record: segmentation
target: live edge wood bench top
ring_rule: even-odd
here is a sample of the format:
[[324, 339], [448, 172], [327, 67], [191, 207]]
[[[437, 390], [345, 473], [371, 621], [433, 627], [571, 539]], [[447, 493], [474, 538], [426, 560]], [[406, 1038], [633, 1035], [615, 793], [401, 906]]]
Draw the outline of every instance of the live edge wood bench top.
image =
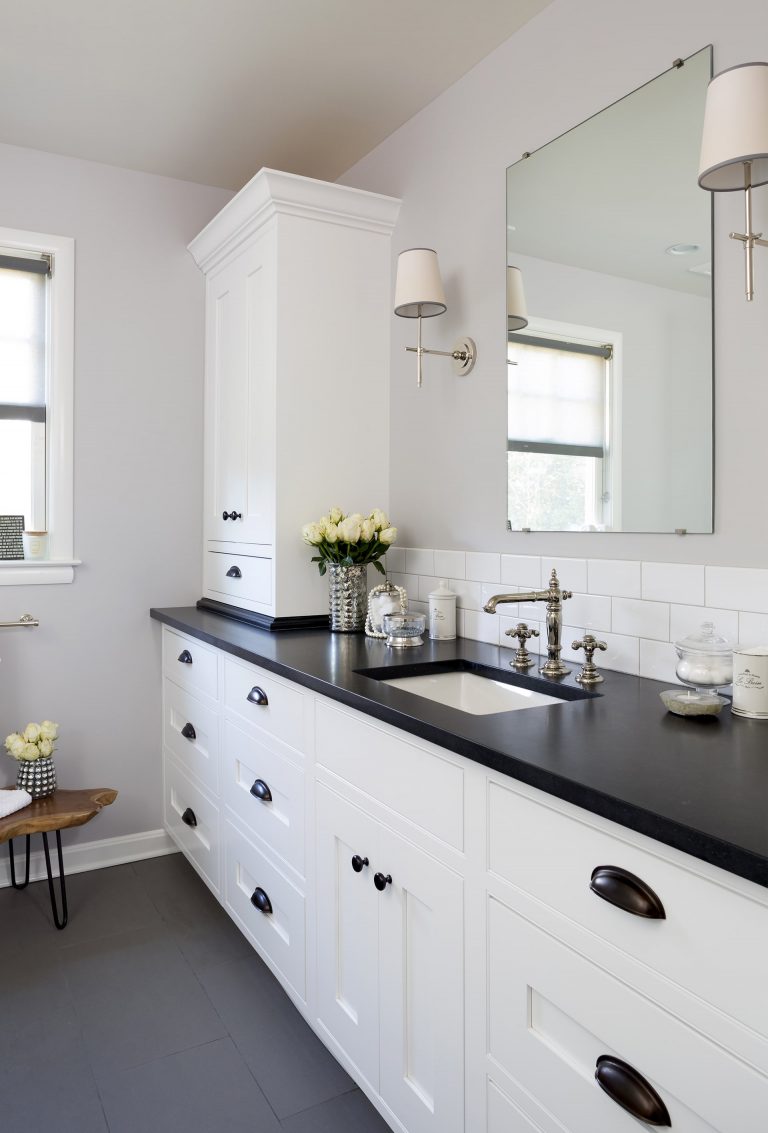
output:
[[70, 790], [59, 789], [49, 797], [33, 800], [30, 805], [0, 820], [0, 844], [21, 836], [54, 831], [84, 825], [98, 814], [103, 807], [112, 803], [118, 795], [116, 790], [101, 788], [100, 789]]

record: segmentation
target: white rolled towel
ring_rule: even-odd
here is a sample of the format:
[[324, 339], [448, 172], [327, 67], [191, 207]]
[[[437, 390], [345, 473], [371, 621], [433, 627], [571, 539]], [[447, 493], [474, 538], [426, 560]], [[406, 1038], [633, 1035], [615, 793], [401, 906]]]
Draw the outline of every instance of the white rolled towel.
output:
[[32, 801], [32, 797], [26, 790], [10, 789], [0, 789], [0, 818], [3, 818], [29, 805]]

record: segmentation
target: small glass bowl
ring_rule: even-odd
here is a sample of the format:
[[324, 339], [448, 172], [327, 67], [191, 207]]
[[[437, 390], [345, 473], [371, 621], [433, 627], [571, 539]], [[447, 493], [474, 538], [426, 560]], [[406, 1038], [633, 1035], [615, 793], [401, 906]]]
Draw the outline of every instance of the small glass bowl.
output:
[[387, 635], [386, 644], [391, 647], [400, 648], [422, 645], [426, 622], [426, 614], [409, 611], [403, 613], [388, 613], [383, 616], [383, 630]]

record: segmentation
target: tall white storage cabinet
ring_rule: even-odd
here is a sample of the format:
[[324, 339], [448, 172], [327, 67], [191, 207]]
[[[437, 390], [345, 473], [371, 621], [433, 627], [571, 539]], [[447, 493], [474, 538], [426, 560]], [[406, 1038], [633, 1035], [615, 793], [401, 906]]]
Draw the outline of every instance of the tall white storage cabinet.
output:
[[337, 506], [356, 512], [388, 505], [389, 341], [391, 234], [400, 206], [400, 200], [263, 168], [188, 247], [206, 277], [205, 499], [204, 604], [223, 604], [251, 612], [258, 623], [275, 628], [325, 614], [328, 589], [309, 562], [309, 549], [300, 542], [300, 526]]

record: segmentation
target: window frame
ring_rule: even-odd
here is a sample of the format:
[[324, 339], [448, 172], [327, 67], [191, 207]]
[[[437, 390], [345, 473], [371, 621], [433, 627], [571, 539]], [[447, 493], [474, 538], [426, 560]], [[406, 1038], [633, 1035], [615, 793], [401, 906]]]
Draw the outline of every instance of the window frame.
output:
[[53, 256], [53, 270], [49, 280], [47, 314], [46, 423], [46, 523], [49, 539], [49, 559], [42, 561], [0, 560], [0, 585], [16, 585], [68, 583], [74, 581], [74, 568], [79, 562], [74, 556], [74, 292], [75, 240], [70, 237], [0, 227], [0, 247], [10, 250]]

